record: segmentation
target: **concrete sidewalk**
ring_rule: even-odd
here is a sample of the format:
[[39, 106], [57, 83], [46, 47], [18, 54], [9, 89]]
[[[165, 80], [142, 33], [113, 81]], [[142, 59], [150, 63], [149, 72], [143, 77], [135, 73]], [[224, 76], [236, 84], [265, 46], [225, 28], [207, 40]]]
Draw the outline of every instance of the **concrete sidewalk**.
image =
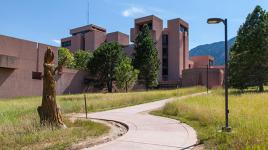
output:
[[[129, 127], [129, 131], [121, 137], [113, 141], [90, 148], [87, 150], [168, 150], [191, 149], [197, 143], [197, 139], [196, 132], [189, 126], [176, 120], [171, 119], [162, 117], [154, 116], [147, 113], [148, 111], [160, 108], [166, 103], [172, 101], [172, 99], [166, 99], [164, 100], [158, 101], [139, 105], [118, 109], [90, 114], [88, 117], [108, 120], [112, 120], [124, 123]], [[205, 93], [192, 94], [194, 95], [180, 97], [180, 99], [200, 95]], [[85, 117], [85, 114], [77, 114], [76, 117]]]

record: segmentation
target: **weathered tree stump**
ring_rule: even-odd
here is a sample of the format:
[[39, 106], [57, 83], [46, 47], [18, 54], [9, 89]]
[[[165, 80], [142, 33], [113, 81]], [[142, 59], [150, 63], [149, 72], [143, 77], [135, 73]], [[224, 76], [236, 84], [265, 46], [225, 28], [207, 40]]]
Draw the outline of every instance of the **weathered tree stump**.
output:
[[44, 66], [43, 85], [43, 89], [42, 104], [37, 109], [40, 118], [40, 122], [43, 126], [50, 125], [59, 127], [64, 128], [66, 127], [63, 121], [60, 110], [56, 102], [56, 90], [55, 88], [56, 84], [55, 77], [54, 77], [57, 71], [61, 70], [64, 64], [59, 64], [58, 67], [54, 67], [53, 61], [54, 59], [54, 54], [50, 47], [48, 47], [44, 57]]

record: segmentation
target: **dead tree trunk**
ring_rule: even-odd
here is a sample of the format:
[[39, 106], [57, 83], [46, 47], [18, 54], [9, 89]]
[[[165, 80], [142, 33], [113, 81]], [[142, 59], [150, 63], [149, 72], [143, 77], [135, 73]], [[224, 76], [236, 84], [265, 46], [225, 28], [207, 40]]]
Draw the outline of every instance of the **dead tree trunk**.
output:
[[56, 89], [55, 91], [56, 82], [54, 77], [57, 70], [62, 69], [63, 64], [60, 64], [56, 69], [53, 64], [52, 65], [54, 59], [54, 55], [51, 49], [47, 48], [44, 59], [44, 68], [43, 85], [43, 89], [42, 104], [37, 109], [40, 119], [40, 123], [43, 125], [51, 125], [61, 127], [66, 127], [63, 122], [60, 110], [56, 102]]

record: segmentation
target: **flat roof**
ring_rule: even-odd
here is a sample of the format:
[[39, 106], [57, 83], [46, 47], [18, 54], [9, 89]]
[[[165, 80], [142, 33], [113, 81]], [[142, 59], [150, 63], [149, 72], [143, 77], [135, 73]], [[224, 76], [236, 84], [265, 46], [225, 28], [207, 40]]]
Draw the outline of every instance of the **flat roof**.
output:
[[71, 35], [85, 31], [88, 31], [86, 30], [91, 31], [96, 30], [104, 32], [106, 32], [106, 29], [96, 25], [92, 24], [88, 25], [80, 27], [75, 28], [70, 30], [70, 34], [73, 34]]
[[177, 21], [182, 25], [187, 28], [189, 28], [189, 24], [184, 20], [180, 18], [174, 18], [176, 19], [167, 20], [170, 21]]
[[190, 60], [201, 59], [205, 59], [214, 60], [214, 57], [210, 55], [202, 55], [204, 56], [200, 55], [202, 56], [194, 56], [190, 57]]
[[145, 16], [140, 18], [136, 18], [135, 21], [135, 23], [140, 23], [148, 21], [155, 19], [160, 21], [164, 21], [162, 19], [154, 15], [148, 15], [150, 16]]
[[116, 34], [120, 34], [125, 36], [129, 36], [129, 35], [119, 31], [114, 31], [116, 32], [111, 32], [106, 35]]

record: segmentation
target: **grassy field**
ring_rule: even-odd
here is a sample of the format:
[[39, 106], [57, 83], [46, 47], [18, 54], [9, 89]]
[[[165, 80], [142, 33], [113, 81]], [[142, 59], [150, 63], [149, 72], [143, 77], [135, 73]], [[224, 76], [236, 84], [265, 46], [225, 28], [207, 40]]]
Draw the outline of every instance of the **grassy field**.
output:
[[[69, 128], [63, 131], [59, 130], [53, 130], [39, 126], [39, 118], [36, 109], [41, 103], [41, 97], [29, 97], [29, 98], [3, 99], [0, 103], [0, 149], [44, 149], [45, 146], [48, 149], [64, 149], [70, 147], [71, 144], [86, 139], [92, 139], [105, 133], [110, 129], [106, 126], [92, 122], [86, 122], [80, 121], [73, 123], [69, 122], [65, 117], [65, 122]], [[186, 95], [206, 90], [200, 87], [196, 87], [194, 88], [187, 88], [176, 90], [159, 90], [144, 92], [121, 93], [107, 94], [87, 94], [88, 111], [93, 112], [135, 105], [158, 100], [171, 97]], [[81, 95], [66, 95], [57, 97], [58, 103], [61, 107], [63, 113], [84, 112], [84, 96], [80, 94]]]
[[268, 149], [268, 93], [253, 93], [255, 92], [240, 94], [234, 91], [231, 92], [230, 101], [230, 125], [234, 130], [230, 133], [225, 133], [219, 132], [224, 125], [224, 93], [222, 89], [212, 90], [212, 94], [184, 99], [169, 103], [161, 110], [152, 112], [152, 114], [164, 116], [180, 120], [183, 122], [185, 122], [196, 129], [198, 133], [198, 137], [201, 143], [205, 144], [206, 149], [215, 149], [230, 150], [234, 149], [239, 150], [264, 150]]

